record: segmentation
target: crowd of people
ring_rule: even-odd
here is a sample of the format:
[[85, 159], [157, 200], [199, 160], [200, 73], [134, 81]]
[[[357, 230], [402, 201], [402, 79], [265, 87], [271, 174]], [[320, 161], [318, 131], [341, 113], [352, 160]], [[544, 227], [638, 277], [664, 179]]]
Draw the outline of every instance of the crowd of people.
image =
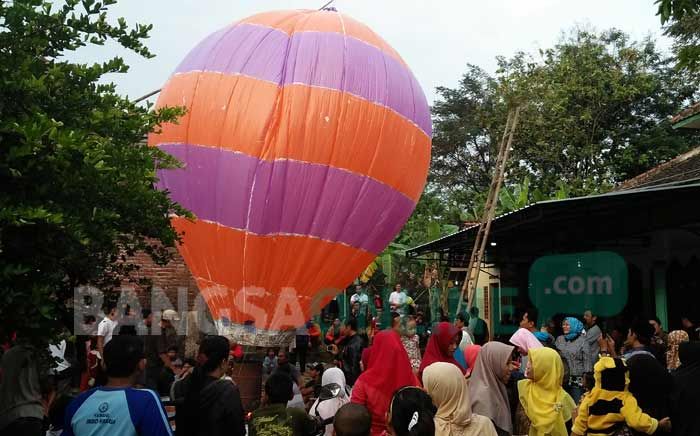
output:
[[[410, 435], [498, 435], [562, 436], [660, 434], [685, 436], [700, 435], [700, 343], [697, 329], [686, 317], [683, 329], [665, 333], [658, 318], [638, 319], [628, 327], [607, 328], [592, 311], [539, 323], [537, 308], [523, 310], [517, 331], [509, 337], [492, 341], [476, 310], [425, 327], [421, 312], [398, 285], [390, 298], [391, 324], [384, 329], [371, 329], [369, 298], [360, 288], [351, 301], [350, 315], [346, 321], [334, 320], [325, 334], [311, 321], [298, 329], [295, 342], [288, 349], [268, 350], [262, 363], [263, 391], [260, 407], [245, 411], [240, 392], [231, 375], [232, 363], [242, 358], [242, 348], [221, 336], [202, 337], [196, 355], [186, 360], [174, 324], [180, 319], [176, 311], [162, 310], [159, 334], [139, 336], [140, 329], [151, 329], [152, 315], [144, 311], [144, 323], [131, 329], [120, 328], [117, 310], [111, 305], [94, 328], [94, 334], [83, 338], [85, 362], [79, 373], [80, 392], [77, 396], [64, 395], [69, 364], [65, 342], [51, 347], [50, 352], [59, 362], [52, 374], [53, 396], [49, 401], [30, 347], [18, 343], [3, 353], [0, 389], [0, 435], [45, 435], [48, 421], [50, 435], [171, 435], [174, 428], [178, 435], [329, 435], [349, 436]], [[322, 344], [331, 358], [306, 364], [306, 353]]]

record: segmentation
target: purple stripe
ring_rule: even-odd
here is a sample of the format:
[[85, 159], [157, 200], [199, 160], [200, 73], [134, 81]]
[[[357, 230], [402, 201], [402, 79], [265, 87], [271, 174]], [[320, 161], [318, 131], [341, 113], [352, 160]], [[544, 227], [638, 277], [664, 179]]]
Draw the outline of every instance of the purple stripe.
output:
[[175, 73], [181, 73], [196, 70], [241, 74], [276, 83], [281, 83], [289, 37], [286, 33], [271, 28], [250, 24], [238, 24], [220, 30], [210, 35], [197, 45], [176, 68]]
[[315, 236], [325, 240], [344, 243], [374, 253], [380, 253], [400, 230], [414, 209], [415, 203], [403, 194], [371, 178], [324, 165], [292, 161], [266, 161], [223, 149], [184, 144], [165, 144], [158, 147], [185, 163], [184, 169], [160, 170], [158, 188], [169, 190], [173, 199], [203, 219], [262, 235], [284, 233]]
[[379, 49], [355, 38], [332, 32], [296, 32], [291, 37], [282, 31], [254, 24], [242, 23], [221, 30], [209, 36], [193, 49], [176, 69], [176, 73], [195, 71], [211, 71], [233, 74], [240, 74], [284, 85], [295, 83], [323, 87], [347, 92], [390, 108], [418, 125], [430, 137], [432, 129], [429, 106], [420, 86], [410, 70], [395, 58]]

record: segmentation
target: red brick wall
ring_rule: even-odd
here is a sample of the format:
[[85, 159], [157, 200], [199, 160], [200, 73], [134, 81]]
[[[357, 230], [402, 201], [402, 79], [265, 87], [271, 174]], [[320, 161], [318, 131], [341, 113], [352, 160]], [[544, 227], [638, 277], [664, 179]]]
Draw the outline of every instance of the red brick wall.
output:
[[[178, 289], [183, 288], [187, 289], [187, 303], [188, 310], [192, 310], [195, 299], [199, 292], [195, 281], [184, 261], [181, 255], [173, 248], [173, 258], [166, 266], [161, 266], [154, 263], [148, 254], [140, 252], [127, 260], [139, 265], [139, 270], [131, 274], [133, 279], [145, 278], [150, 279], [152, 287], [162, 289], [164, 293], [168, 298], [173, 306], [177, 309], [178, 293]], [[136, 283], [132, 282], [123, 282], [122, 287], [131, 287], [135, 289], [143, 306], [150, 307], [151, 298], [148, 287], [140, 286]], [[151, 309], [157, 310], [160, 308], [153, 308]]]

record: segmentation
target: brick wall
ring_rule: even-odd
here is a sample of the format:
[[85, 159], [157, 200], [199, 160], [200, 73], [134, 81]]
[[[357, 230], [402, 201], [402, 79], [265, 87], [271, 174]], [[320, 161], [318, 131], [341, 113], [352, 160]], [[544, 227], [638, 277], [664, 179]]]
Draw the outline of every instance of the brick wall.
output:
[[[177, 307], [178, 295], [178, 290], [183, 287], [187, 292], [187, 306], [188, 310], [192, 310], [195, 299], [199, 292], [195, 281], [184, 261], [184, 260], [177, 250], [173, 249], [173, 258], [167, 265], [161, 266], [154, 263], [148, 254], [140, 252], [127, 260], [139, 265], [139, 270], [131, 274], [133, 279], [145, 278], [149, 278], [154, 289], [162, 289], [164, 293], [174, 307]], [[123, 282], [122, 288], [129, 287], [134, 288], [143, 307], [151, 307], [151, 295], [148, 288], [133, 282]], [[153, 306], [152, 310], [158, 310], [159, 308]]]

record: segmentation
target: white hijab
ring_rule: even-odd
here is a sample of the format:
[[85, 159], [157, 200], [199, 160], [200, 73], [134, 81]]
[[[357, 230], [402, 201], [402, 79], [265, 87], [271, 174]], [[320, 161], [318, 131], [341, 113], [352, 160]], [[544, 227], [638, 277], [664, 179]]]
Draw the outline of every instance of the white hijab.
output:
[[[340, 368], [331, 368], [323, 372], [322, 381], [322, 386], [334, 383], [338, 384], [341, 388], [339, 395], [335, 398], [319, 402], [318, 398], [309, 411], [310, 416], [315, 417], [317, 408], [319, 414], [322, 419], [326, 419], [335, 416], [336, 412], [344, 405], [350, 402], [349, 395], [346, 386], [346, 380], [344, 374]], [[325, 436], [333, 436], [333, 423], [326, 425]]]

